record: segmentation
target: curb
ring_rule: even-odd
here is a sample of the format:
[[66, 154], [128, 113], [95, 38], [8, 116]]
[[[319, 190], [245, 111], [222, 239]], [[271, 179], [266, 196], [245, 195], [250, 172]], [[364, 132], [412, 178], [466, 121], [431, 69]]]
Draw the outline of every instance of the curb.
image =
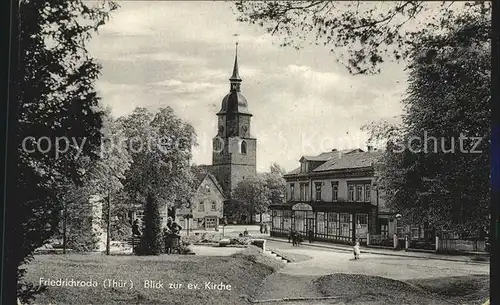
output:
[[[410, 258], [425, 259], [440, 260], [444, 261], [463, 262], [468, 264], [481, 265], [489, 265], [491, 262], [474, 262], [455, 259], [442, 258], [436, 257], [424, 257], [412, 255], [404, 255], [396, 253], [388, 253], [373, 251], [362, 249], [362, 253], [374, 254], [378, 255], [393, 256]], [[349, 252], [353, 250], [342, 247], [330, 246], [326, 246], [315, 244], [309, 244], [305, 243], [302, 245], [308, 246], [326, 249], [331, 249]], [[288, 243], [286, 240], [274, 239], [267, 239], [271, 241], [282, 242]], [[482, 305], [487, 305], [486, 303]]]
[[257, 300], [247, 299], [250, 303], [259, 304], [257, 303], [262, 303], [281, 302], [289, 302], [306, 301], [325, 300], [335, 300], [340, 298], [338, 297], [315, 297], [305, 298], [298, 297], [294, 298], [287, 298], [275, 299]]

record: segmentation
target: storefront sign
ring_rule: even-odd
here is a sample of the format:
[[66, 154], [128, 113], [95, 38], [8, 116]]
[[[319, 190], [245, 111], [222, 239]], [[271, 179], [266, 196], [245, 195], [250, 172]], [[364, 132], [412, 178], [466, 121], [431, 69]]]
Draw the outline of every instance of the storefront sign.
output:
[[311, 206], [307, 204], [303, 203], [298, 203], [292, 206], [292, 210], [298, 210], [307, 211], [311, 211], [313, 210]]

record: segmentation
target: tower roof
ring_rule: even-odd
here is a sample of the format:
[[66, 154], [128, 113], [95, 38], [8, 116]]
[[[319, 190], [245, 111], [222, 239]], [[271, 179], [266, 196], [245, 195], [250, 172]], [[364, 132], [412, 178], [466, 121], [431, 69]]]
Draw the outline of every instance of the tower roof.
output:
[[217, 113], [218, 115], [230, 113], [235, 113], [251, 115], [248, 109], [248, 103], [245, 97], [240, 93], [240, 87], [242, 80], [239, 75], [238, 58], [238, 45], [236, 42], [236, 50], [232, 76], [230, 78], [230, 92], [224, 97], [222, 101], [221, 110]]
[[229, 80], [232, 82], [241, 82], [242, 80], [239, 75], [238, 58], [238, 51], [237, 46], [238, 48], [238, 43], [236, 43], [236, 48], [235, 59], [233, 68], [233, 72], [231, 77]]

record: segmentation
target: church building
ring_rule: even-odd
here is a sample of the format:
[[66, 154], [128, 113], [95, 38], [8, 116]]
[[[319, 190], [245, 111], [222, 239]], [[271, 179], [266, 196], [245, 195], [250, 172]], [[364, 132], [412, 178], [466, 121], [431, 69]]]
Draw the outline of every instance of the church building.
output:
[[216, 114], [218, 125], [217, 132], [212, 142], [212, 165], [199, 165], [196, 170], [209, 174], [198, 179], [201, 185], [205, 182], [209, 187], [215, 199], [207, 200], [207, 194], [202, 194], [206, 189], [199, 188], [192, 200], [190, 209], [176, 212], [176, 219], [185, 220], [185, 214], [191, 214], [193, 218], [191, 227], [204, 228], [217, 228], [221, 221], [214, 216], [226, 216], [230, 221], [235, 220], [230, 213], [224, 213], [224, 208], [233, 203], [232, 192], [241, 180], [256, 176], [256, 149], [257, 141], [251, 134], [251, 121], [252, 115], [249, 111], [247, 101], [241, 92], [241, 86], [242, 80], [239, 74], [238, 57], [236, 44], [236, 52], [232, 74], [230, 78], [230, 91], [222, 100], [220, 111]]

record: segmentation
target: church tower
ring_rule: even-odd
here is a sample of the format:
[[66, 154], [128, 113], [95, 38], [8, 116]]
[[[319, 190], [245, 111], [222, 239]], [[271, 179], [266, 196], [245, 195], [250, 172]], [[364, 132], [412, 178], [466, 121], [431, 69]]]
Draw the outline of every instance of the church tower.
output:
[[256, 175], [256, 139], [251, 136], [251, 120], [252, 114], [249, 113], [247, 100], [241, 93], [241, 84], [242, 80], [239, 75], [238, 63], [237, 44], [236, 45], [236, 52], [232, 76], [230, 78], [230, 92], [223, 98], [221, 109], [217, 114], [218, 118], [218, 133], [213, 139], [213, 147], [212, 172], [215, 176], [223, 189], [227, 199], [231, 199], [231, 192], [239, 182], [246, 178], [252, 177]]

